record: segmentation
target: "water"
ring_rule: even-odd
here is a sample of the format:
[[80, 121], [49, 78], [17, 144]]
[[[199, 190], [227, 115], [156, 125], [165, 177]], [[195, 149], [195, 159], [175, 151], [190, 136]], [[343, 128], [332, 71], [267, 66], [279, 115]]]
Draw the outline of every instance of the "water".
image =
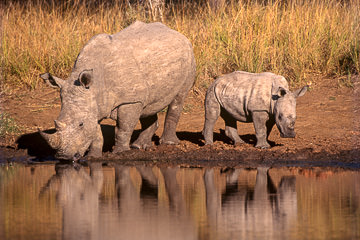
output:
[[28, 166], [18, 164], [0, 167], [0, 239], [123, 239], [187, 239], [360, 239], [360, 171], [335, 168], [298, 168], [298, 167], [242, 169], [159, 167], [149, 167], [143, 166], [131, 167], [113, 164], [103, 167], [101, 163], [93, 163], [89, 166], [52, 164]]

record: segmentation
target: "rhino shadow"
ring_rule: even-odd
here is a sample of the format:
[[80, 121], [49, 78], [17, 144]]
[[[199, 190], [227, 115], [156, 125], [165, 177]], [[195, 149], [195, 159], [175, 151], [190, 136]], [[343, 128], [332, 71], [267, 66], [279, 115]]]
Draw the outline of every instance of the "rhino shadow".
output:
[[[214, 133], [214, 141], [221, 141], [227, 144], [233, 144], [232, 140], [228, 137], [225, 135], [225, 131], [224, 129], [220, 129], [220, 133]], [[246, 134], [244, 135], [239, 135], [240, 139], [244, 141], [247, 145], [248, 144], [255, 146], [255, 145], [257, 141], [256, 136], [255, 134]], [[282, 144], [277, 144], [273, 141], [267, 140], [271, 147], [278, 146], [282, 146]]]
[[182, 132], [177, 132], [176, 134], [180, 141], [185, 140], [197, 145], [202, 146], [204, 146], [203, 137], [201, 132], [194, 132], [180, 131]]
[[[113, 147], [115, 144], [115, 126], [109, 125], [101, 125], [101, 128], [104, 140], [103, 148], [103, 152], [111, 152]], [[139, 136], [141, 132], [141, 131], [139, 128], [138, 130], [134, 130], [132, 135], [131, 138], [130, 143], [133, 143]], [[156, 134], [152, 137], [152, 141], [156, 144], [154, 145], [159, 145], [160, 143], [160, 138]]]
[[[46, 160], [53, 160], [56, 152], [45, 140], [40, 134], [39, 132], [34, 132], [32, 133], [24, 134], [19, 137], [16, 142], [18, 149], [23, 149], [27, 150], [27, 154], [32, 157], [36, 159], [41, 161]], [[111, 150], [115, 143], [115, 127], [110, 125], [101, 125], [101, 128], [104, 138], [103, 152], [107, 152]], [[50, 134], [57, 132], [55, 128], [52, 129], [48, 129], [42, 132]], [[136, 131], [134, 135], [138, 135], [141, 133]]]
[[[16, 141], [16, 142], [18, 149], [23, 149], [27, 150], [27, 154], [32, 157], [34, 157], [37, 159], [44, 160], [54, 158], [56, 151], [50, 147], [43, 137], [41, 136], [39, 132], [33, 132], [35, 133], [30, 133], [21, 135]], [[44, 131], [46, 133], [51, 134], [55, 132], [55, 129], [49, 129]]]
[[[54, 156], [56, 152], [53, 148], [52, 149], [49, 145], [39, 133], [40, 132], [35, 132], [22, 135], [18, 138], [16, 142], [19, 149], [23, 149], [27, 150], [27, 154], [32, 157], [38, 160], [43, 161], [50, 160], [54, 160]], [[115, 127], [111, 125], [101, 125], [101, 128], [104, 139], [103, 152], [110, 152], [115, 144]], [[180, 140], [185, 140], [190, 142], [199, 146], [204, 146], [203, 136], [201, 132], [193, 132], [181, 131], [176, 133]], [[221, 141], [227, 144], [232, 144], [231, 139], [226, 136], [222, 128], [219, 133], [214, 133], [214, 141]], [[252, 134], [240, 135], [240, 138], [246, 142], [246, 143], [254, 145], [256, 142], [256, 136]], [[131, 142], [135, 141], [141, 133], [141, 130], [134, 130], [131, 138]], [[152, 140], [157, 147], [160, 143], [160, 138], [155, 134], [152, 138]], [[56, 130], [54, 128], [45, 130], [44, 132], [50, 134], [55, 133]], [[273, 141], [269, 141], [271, 147], [280, 146]]]
[[[32, 157], [38, 160], [43, 161], [50, 160], [54, 160], [56, 151], [52, 148], [50, 146], [40, 134], [39, 132], [34, 132], [32, 133], [24, 134], [19, 137], [16, 141], [18, 149], [23, 149], [27, 150], [27, 154]], [[104, 139], [103, 152], [110, 152], [115, 144], [115, 127], [111, 125], [101, 125], [101, 128]], [[140, 134], [142, 130], [135, 130], [131, 138], [131, 142], [135, 141]], [[156, 145], [159, 145], [159, 136], [154, 135], [152, 140], [154, 141]], [[55, 128], [51, 128], [53, 129], [48, 129], [42, 132], [52, 134], [56, 132]]]

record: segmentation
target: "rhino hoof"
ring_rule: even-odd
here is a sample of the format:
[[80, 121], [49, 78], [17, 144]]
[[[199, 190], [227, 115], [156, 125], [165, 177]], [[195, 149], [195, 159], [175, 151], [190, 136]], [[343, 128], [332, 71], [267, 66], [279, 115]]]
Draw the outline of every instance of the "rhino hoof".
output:
[[92, 159], [101, 158], [102, 156], [102, 151], [100, 150], [90, 150], [86, 157], [90, 159]]
[[268, 144], [265, 144], [261, 145], [257, 145], [254, 147], [261, 149], [269, 149], [270, 147], [270, 145]]
[[169, 140], [165, 140], [161, 139], [160, 142], [160, 144], [164, 144], [173, 145], [179, 144], [181, 142], [177, 139]]
[[234, 144], [235, 148], [237, 146], [241, 146], [245, 144], [245, 142], [243, 141], [237, 141], [239, 142], [234, 142], [233, 146]]
[[136, 149], [141, 149], [148, 150], [152, 148], [152, 144], [151, 143], [149, 144], [150, 143], [139, 144], [135, 143], [131, 145], [131, 148]]
[[125, 151], [130, 150], [130, 147], [128, 146], [114, 146], [112, 153], [117, 154]]

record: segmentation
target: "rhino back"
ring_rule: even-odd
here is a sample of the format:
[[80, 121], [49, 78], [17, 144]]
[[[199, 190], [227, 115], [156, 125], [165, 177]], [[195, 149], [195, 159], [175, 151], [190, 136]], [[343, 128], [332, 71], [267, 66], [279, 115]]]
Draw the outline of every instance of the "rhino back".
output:
[[219, 77], [214, 83], [215, 89], [214, 87], [215, 94], [221, 106], [237, 119], [241, 121], [251, 121], [251, 112], [256, 111], [263, 111], [272, 112], [271, 99], [271, 91], [273, 82], [282, 79], [283, 77], [270, 73], [250, 73], [238, 71]]
[[169, 104], [178, 93], [182, 89], [184, 85], [192, 85], [195, 75], [195, 64], [193, 52], [191, 44], [186, 37], [160, 23], [155, 23], [147, 24], [140, 22], [136, 22], [127, 28], [113, 35], [101, 34], [94, 37], [83, 48], [78, 57], [73, 70], [75, 79], [83, 69], [93, 69], [94, 77], [95, 80], [93, 90], [99, 106], [102, 117], [106, 117], [114, 108], [123, 103], [139, 102], [143, 103], [145, 110], [151, 114], [160, 110]]

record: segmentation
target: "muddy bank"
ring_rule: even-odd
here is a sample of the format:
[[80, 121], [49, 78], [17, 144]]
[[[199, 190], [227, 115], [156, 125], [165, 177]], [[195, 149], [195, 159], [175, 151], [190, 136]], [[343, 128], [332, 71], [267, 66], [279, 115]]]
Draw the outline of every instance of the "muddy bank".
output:
[[[175, 146], [165, 145], [159, 145], [159, 137], [162, 133], [165, 113], [159, 113], [159, 120], [160, 126], [153, 138], [154, 147], [148, 151], [138, 150], [130, 150], [117, 155], [111, 154], [111, 149], [114, 144], [114, 122], [108, 121], [102, 122], [102, 129], [104, 137], [104, 155], [102, 161], [115, 161], [130, 165], [135, 164], [171, 164], [194, 167], [199, 166], [242, 166], [249, 167], [261, 165], [278, 166], [294, 165], [305, 166], [333, 166], [360, 167], [360, 77], [355, 75], [352, 79], [352, 87], [343, 87], [340, 83], [342, 79], [318, 79], [306, 95], [298, 99], [297, 108], [297, 117], [295, 129], [297, 136], [293, 139], [287, 139], [281, 138], [278, 130], [274, 127], [269, 137], [270, 149], [261, 150], [254, 147], [256, 140], [254, 128], [252, 123], [238, 123], [238, 133], [245, 144], [234, 147], [224, 133], [224, 122], [219, 118], [214, 129], [214, 146], [204, 146], [204, 141], [201, 133], [204, 119], [203, 99], [192, 92], [184, 104], [191, 110], [183, 111], [177, 129], [177, 135], [180, 140], [180, 144]], [[60, 111], [60, 104], [57, 93], [47, 88], [18, 97], [7, 96], [4, 100], [4, 110], [26, 129], [24, 133], [15, 137], [13, 142], [0, 139], [0, 161], [4, 163], [8, 161], [19, 161], [32, 163], [54, 161], [54, 152], [38, 134], [37, 127], [50, 133], [54, 132], [53, 123]], [[51, 103], [53, 107], [37, 109], [40, 103]], [[139, 125], [132, 136], [133, 142], [139, 134]]]
[[[244, 146], [238, 146], [234, 147], [226, 144], [218, 144], [214, 146], [203, 146], [195, 149], [180, 143], [178, 146], [166, 145], [157, 146], [147, 151], [134, 149], [117, 154], [106, 151], [101, 159], [89, 159], [85, 157], [79, 161], [85, 163], [88, 161], [101, 161], [108, 164], [118, 163], [131, 166], [134, 165], [157, 165], [191, 167], [247, 167], [254, 168], [260, 166], [279, 167], [286, 166], [309, 167], [330, 167], [351, 168], [360, 169], [360, 149], [344, 150], [331, 149], [331, 151], [316, 151], [312, 148], [305, 148], [294, 151], [274, 147], [269, 150], [262, 150]], [[0, 150], [0, 163], [6, 163], [19, 162], [27, 164], [49, 163], [58, 162], [53, 156], [53, 151], [45, 147], [41, 153], [36, 149], [15, 149], [2, 147]]]

